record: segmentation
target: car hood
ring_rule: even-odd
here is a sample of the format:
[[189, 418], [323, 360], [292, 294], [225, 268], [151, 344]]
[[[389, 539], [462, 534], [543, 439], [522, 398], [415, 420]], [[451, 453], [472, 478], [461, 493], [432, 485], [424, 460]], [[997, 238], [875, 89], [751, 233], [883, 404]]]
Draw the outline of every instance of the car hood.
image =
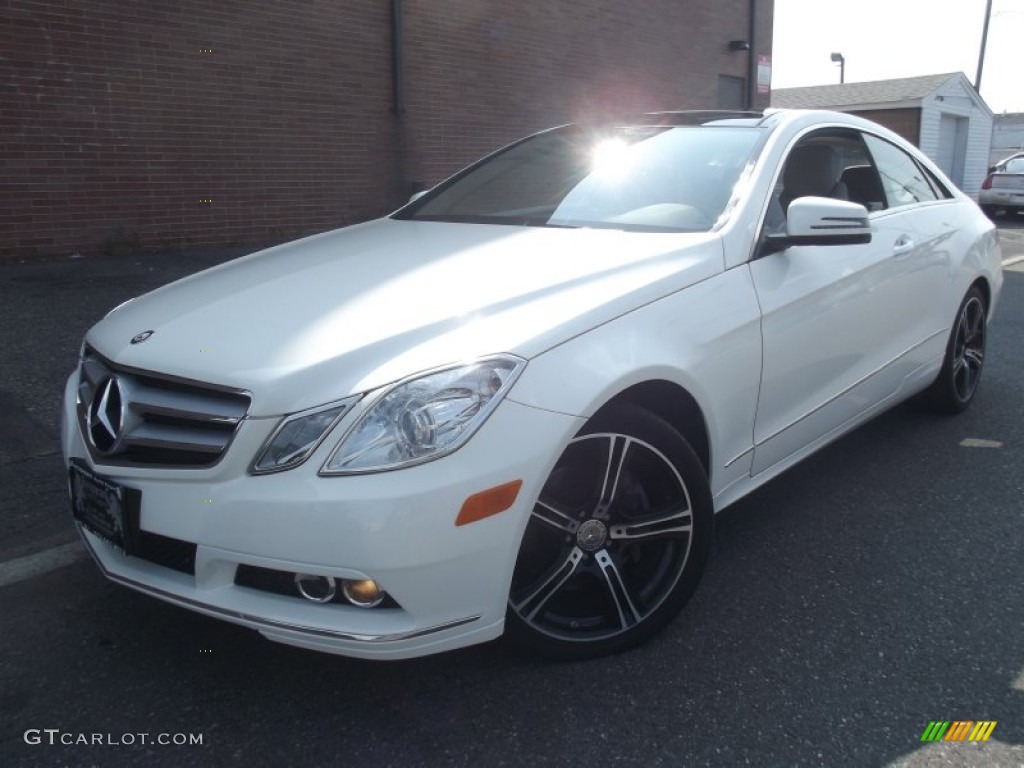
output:
[[[614, 230], [521, 227], [380, 219], [265, 250], [193, 275], [121, 305], [89, 331], [87, 342], [117, 364], [252, 391], [251, 416], [265, 416], [291, 412], [375, 388], [424, 370], [485, 355], [508, 352], [530, 358], [586, 330], [723, 270], [722, 248], [716, 234], [632, 233]], [[154, 331], [144, 342], [131, 344], [132, 338], [144, 331]]]

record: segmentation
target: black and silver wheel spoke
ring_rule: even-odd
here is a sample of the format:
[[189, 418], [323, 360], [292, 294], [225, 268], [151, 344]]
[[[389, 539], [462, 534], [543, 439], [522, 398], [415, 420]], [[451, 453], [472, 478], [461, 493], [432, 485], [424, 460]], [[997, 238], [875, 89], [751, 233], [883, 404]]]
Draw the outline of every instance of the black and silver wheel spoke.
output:
[[612, 504], [617, 494], [622, 477], [631, 441], [628, 437], [620, 435], [607, 435], [608, 442], [605, 466], [603, 472], [603, 480], [599, 494], [596, 512], [600, 515], [604, 514]]
[[982, 368], [984, 354], [981, 349], [975, 349], [969, 348], [965, 350], [964, 357], [965, 364], [970, 368], [976, 370]]
[[644, 519], [626, 524], [610, 526], [609, 539], [631, 541], [678, 536], [682, 534], [689, 534], [692, 530], [692, 514], [688, 506], [683, 508], [673, 507], [660, 513]]
[[535, 504], [532, 513], [534, 519], [570, 535], [575, 535], [580, 525], [579, 521], [566, 512], [558, 509], [556, 505], [541, 498]]
[[616, 608], [619, 624], [623, 630], [635, 625], [641, 621], [643, 617], [630, 596], [628, 588], [612, 558], [606, 549], [596, 553], [595, 560], [603, 576], [611, 598]]
[[969, 306], [972, 311], [968, 325], [966, 342], [970, 345], [972, 341], [978, 339], [982, 332], [984, 316], [983, 309], [979, 304], [973, 303]]
[[564, 561], [550, 573], [542, 583], [526, 597], [512, 606], [526, 619], [531, 621], [544, 606], [565, 584], [576, 571], [583, 559], [583, 552], [577, 547], [573, 547]]

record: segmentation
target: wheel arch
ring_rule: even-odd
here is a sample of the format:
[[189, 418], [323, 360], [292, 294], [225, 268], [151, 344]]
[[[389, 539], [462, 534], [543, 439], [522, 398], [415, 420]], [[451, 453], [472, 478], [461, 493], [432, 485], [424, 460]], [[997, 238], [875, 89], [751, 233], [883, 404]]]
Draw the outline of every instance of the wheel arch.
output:
[[985, 276], [978, 276], [969, 287], [968, 292], [971, 288], [978, 287], [982, 294], [985, 304], [986, 314], [990, 314], [992, 307], [992, 298], [991, 287]]
[[642, 408], [667, 422], [689, 442], [710, 480], [711, 473], [711, 448], [709, 432], [703, 411], [691, 393], [677, 383], [662, 379], [655, 379], [634, 384], [619, 392], [604, 403], [591, 418], [606, 412], [622, 402], [627, 402]]

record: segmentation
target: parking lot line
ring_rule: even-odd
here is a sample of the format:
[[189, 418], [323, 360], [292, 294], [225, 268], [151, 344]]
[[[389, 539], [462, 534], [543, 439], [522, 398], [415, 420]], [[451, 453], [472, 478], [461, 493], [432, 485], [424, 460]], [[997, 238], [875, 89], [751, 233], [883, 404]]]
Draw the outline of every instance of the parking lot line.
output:
[[88, 554], [83, 544], [79, 540], [67, 544], [55, 547], [30, 555], [0, 563], [0, 587], [7, 586], [66, 566], [88, 558]]

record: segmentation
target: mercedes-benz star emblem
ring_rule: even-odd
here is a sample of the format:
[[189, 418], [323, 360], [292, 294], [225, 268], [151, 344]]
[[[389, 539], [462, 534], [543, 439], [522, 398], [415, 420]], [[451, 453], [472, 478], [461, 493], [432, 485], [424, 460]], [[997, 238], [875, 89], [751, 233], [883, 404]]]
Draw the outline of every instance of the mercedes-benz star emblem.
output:
[[110, 453], [118, 442], [122, 425], [122, 393], [117, 377], [111, 376], [102, 382], [96, 391], [87, 413], [87, 426], [89, 438], [95, 448], [104, 453]]
[[131, 339], [130, 344], [138, 344], [143, 342], [150, 338], [154, 334], [154, 330], [147, 330], [137, 334]]
[[606, 541], [608, 532], [604, 523], [596, 519], [589, 519], [580, 525], [577, 531], [577, 545], [585, 552], [592, 553], [603, 547]]

